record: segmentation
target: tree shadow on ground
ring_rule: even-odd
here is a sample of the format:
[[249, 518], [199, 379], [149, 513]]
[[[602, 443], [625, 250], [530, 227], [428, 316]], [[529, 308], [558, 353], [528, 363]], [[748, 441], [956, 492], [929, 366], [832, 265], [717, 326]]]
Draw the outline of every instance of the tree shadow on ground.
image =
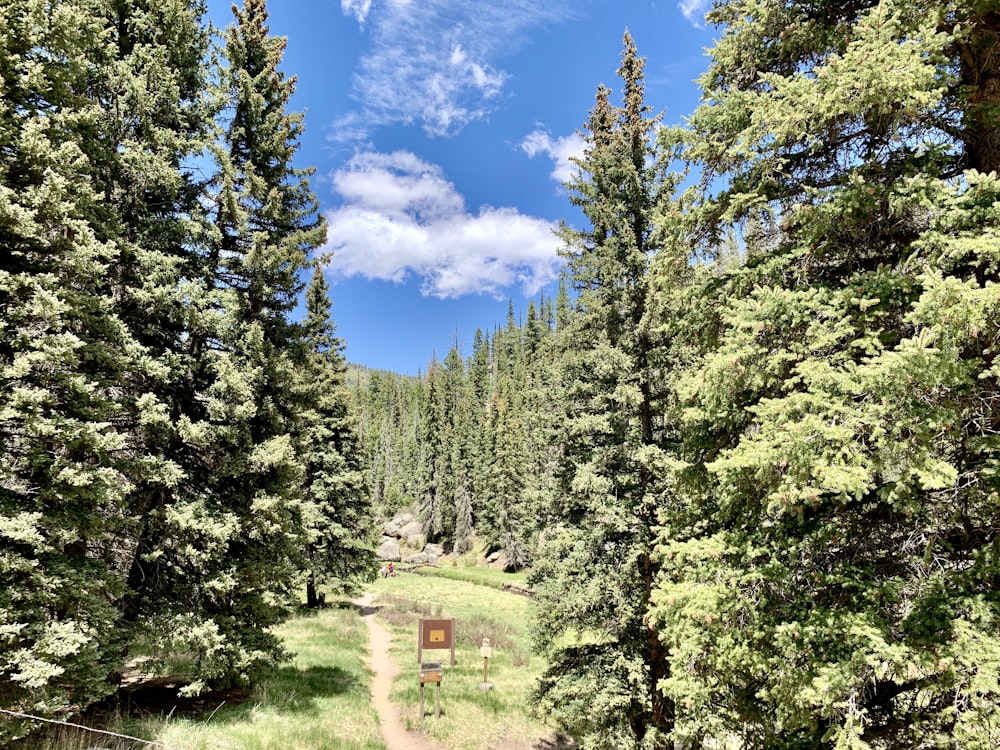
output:
[[533, 747], [533, 750], [575, 750], [577, 747], [576, 742], [568, 735], [559, 732], [549, 737], [540, 739]]
[[256, 689], [236, 688], [211, 691], [195, 697], [184, 697], [178, 694], [183, 682], [162, 677], [136, 682], [87, 712], [95, 719], [108, 716], [127, 716], [136, 718], [163, 717], [176, 717], [217, 722], [238, 721], [256, 707], [268, 707], [285, 712], [309, 714], [317, 710], [318, 699], [345, 693], [359, 684], [356, 676], [340, 668], [317, 666], [301, 669], [290, 666], [282, 666], [272, 671]]

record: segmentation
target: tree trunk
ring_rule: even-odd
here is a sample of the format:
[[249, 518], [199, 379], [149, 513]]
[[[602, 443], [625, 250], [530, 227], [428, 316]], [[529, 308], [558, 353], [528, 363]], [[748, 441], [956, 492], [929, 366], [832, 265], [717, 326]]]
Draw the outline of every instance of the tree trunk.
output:
[[306, 589], [307, 607], [311, 609], [317, 609], [321, 607], [323, 603], [317, 592], [316, 583], [314, 575], [310, 573], [306, 581]]
[[965, 103], [964, 138], [967, 166], [985, 173], [995, 171], [1000, 173], [1000, 11], [993, 10], [983, 13], [973, 20], [968, 38], [960, 44], [959, 53], [961, 64], [961, 84], [964, 95], [968, 97]]

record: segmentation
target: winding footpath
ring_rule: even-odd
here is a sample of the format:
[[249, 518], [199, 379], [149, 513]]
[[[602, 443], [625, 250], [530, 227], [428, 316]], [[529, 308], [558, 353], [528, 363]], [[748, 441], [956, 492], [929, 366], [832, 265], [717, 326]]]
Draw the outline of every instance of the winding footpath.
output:
[[368, 665], [373, 673], [371, 692], [372, 702], [379, 716], [380, 728], [388, 750], [441, 750], [443, 749], [420, 733], [407, 731], [400, 716], [398, 709], [389, 699], [393, 679], [400, 671], [390, 658], [391, 634], [374, 618], [379, 608], [372, 606], [373, 595], [369, 593], [352, 602], [360, 608], [363, 620], [368, 628], [371, 654]]

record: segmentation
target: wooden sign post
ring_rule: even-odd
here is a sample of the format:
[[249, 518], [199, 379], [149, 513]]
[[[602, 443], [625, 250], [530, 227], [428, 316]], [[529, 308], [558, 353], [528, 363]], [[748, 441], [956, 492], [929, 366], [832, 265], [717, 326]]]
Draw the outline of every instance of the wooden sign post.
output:
[[423, 649], [449, 649], [451, 653], [451, 666], [455, 666], [455, 640], [456, 622], [455, 618], [447, 619], [419, 620], [417, 659], [420, 664], [420, 717], [422, 722], [424, 714], [424, 684], [435, 684], [435, 719], [440, 717], [440, 700], [443, 671], [442, 662], [422, 662]]
[[420, 716], [422, 721], [424, 714], [424, 686], [428, 683], [432, 683], [436, 685], [435, 698], [435, 718], [439, 718], [440, 714], [440, 703], [441, 685], [443, 673], [441, 662], [421, 662], [420, 679]]

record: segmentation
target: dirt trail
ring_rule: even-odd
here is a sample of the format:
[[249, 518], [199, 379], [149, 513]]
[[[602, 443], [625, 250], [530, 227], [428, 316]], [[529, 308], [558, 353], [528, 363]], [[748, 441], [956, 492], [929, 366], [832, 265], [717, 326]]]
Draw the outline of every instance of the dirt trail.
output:
[[373, 597], [370, 593], [352, 602], [361, 608], [362, 618], [368, 628], [370, 639], [371, 658], [369, 664], [374, 674], [371, 688], [372, 702], [379, 716], [381, 731], [388, 750], [443, 750], [420, 733], [407, 731], [400, 717], [399, 710], [389, 699], [392, 681], [399, 670], [390, 658], [391, 634], [374, 618], [378, 608], [371, 606]]

